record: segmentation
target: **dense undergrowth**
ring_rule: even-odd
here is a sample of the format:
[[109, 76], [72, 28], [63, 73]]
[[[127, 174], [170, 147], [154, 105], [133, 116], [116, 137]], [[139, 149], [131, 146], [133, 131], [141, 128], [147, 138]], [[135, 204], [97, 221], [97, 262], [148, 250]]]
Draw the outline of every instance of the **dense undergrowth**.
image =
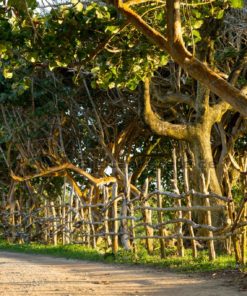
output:
[[[15, 244], [9, 243], [3, 240], [0, 240], [0, 250], [35, 254], [48, 255], [57, 257], [61, 257], [69, 259], [74, 259], [95, 261], [109, 263], [115, 263], [136, 264], [164, 268], [171, 270], [182, 272], [203, 272], [221, 270], [232, 270], [237, 268], [234, 257], [227, 255], [219, 255], [213, 263], [208, 260], [207, 252], [200, 251], [197, 259], [192, 258], [190, 250], [186, 250], [185, 257], [182, 258], [178, 257], [172, 249], [167, 251], [167, 257], [163, 259], [160, 259], [159, 255], [155, 254], [151, 256], [147, 254], [146, 250], [140, 250], [135, 256], [131, 251], [119, 250], [117, 254], [108, 253], [104, 253], [99, 250], [79, 245], [60, 245], [56, 246], [52, 245], [44, 245], [35, 243], [25, 244]], [[246, 265], [243, 270], [247, 268]]]

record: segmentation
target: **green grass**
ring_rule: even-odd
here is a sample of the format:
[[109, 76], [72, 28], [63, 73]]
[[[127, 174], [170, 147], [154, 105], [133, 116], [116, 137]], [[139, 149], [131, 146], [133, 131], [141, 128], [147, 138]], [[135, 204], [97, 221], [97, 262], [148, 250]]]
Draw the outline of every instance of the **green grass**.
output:
[[191, 254], [191, 250], [186, 250], [184, 258], [179, 257], [175, 254], [171, 255], [167, 254], [167, 258], [162, 259], [157, 255], [153, 255], [151, 256], [146, 253], [146, 251], [140, 252], [139, 251], [137, 259], [135, 259], [134, 255], [121, 249], [116, 256], [115, 261], [122, 263], [132, 263], [143, 264], [151, 266], [159, 267], [180, 272], [203, 272], [234, 269], [236, 268], [235, 260], [233, 256], [222, 255], [218, 256], [214, 262], [209, 262], [207, 252], [203, 251], [199, 252], [198, 258], [194, 259]]
[[104, 261], [104, 256], [96, 250], [78, 245], [64, 245], [66, 246], [58, 245], [58, 246], [38, 244], [37, 243], [23, 244], [15, 244], [9, 243], [3, 240], [0, 240], [0, 250], [32, 254], [37, 254], [53, 256], [57, 257], [61, 257], [69, 259], [75, 259], [95, 261]]
[[235, 261], [233, 256], [219, 255], [214, 262], [209, 262], [206, 251], [201, 251], [197, 259], [193, 259], [191, 255], [191, 251], [187, 250], [184, 258], [176, 257], [174, 250], [170, 249], [167, 258], [161, 260], [158, 254], [152, 255], [153, 256], [148, 255], [145, 249], [140, 250], [136, 256], [129, 251], [121, 250], [115, 255], [108, 253], [105, 254], [98, 250], [79, 245], [68, 245], [62, 246], [44, 245], [35, 243], [25, 244], [14, 244], [8, 243], [4, 240], [0, 240], [0, 250], [36, 254], [46, 255], [71, 259], [88, 260], [109, 263], [137, 264], [141, 265], [157, 267], [179, 272], [204, 272], [236, 269]]

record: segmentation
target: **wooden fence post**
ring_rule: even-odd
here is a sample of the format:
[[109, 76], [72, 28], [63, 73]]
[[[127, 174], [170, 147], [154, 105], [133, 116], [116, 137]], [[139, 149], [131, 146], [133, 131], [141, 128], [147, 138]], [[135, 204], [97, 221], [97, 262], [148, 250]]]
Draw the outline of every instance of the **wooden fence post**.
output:
[[[180, 194], [178, 186], [177, 166], [177, 159], [176, 148], [174, 148], [172, 152], [173, 164], [173, 182], [174, 192], [178, 194]], [[182, 223], [177, 223], [177, 235], [178, 233], [177, 246], [178, 254], [180, 257], [184, 257], [184, 252], [183, 239], [180, 237], [183, 235], [182, 230]], [[179, 207], [181, 207], [181, 199], [177, 199], [176, 201], [176, 205]], [[180, 219], [184, 218], [183, 217], [182, 211], [178, 211], [178, 218]]]
[[[216, 256], [214, 244], [214, 241], [212, 240], [208, 240], [209, 259], [210, 260], [212, 261], [215, 260]], [[209, 173], [208, 178], [207, 182], [204, 175], [201, 176], [202, 180], [202, 184], [203, 192], [204, 194], [208, 194], [208, 186], [210, 179], [210, 174]], [[205, 214], [205, 224], [209, 226], [212, 226], [212, 220], [211, 213], [210, 211], [206, 211]], [[210, 206], [210, 203], [209, 198], [205, 198], [204, 203], [205, 206]], [[207, 234], [209, 238], [213, 238], [213, 234], [212, 231], [208, 230], [207, 233]]]
[[[243, 227], [242, 240], [241, 250], [242, 256], [242, 262], [240, 262], [244, 265], [243, 266], [247, 263], [247, 256], [246, 258], [247, 254], [247, 226], [245, 226]], [[246, 222], [247, 212], [247, 203], [245, 203], [244, 210], [242, 218], [243, 223], [245, 220]], [[246, 197], [247, 199], [247, 196]]]
[[[246, 247], [246, 246], [240, 245], [240, 235], [237, 234], [233, 234], [232, 239], [233, 239], [236, 262], [243, 264], [241, 263], [246, 260], [242, 256], [244, 251]], [[245, 196], [244, 195], [243, 199], [241, 202], [232, 227], [231, 231], [234, 232], [234, 231], [241, 220], [241, 219], [245, 220], [245, 216], [247, 209], [246, 211], [247, 197], [245, 193], [244, 192]], [[245, 241], [246, 237], [242, 235], [242, 240], [244, 239]], [[246, 225], [243, 230], [246, 231]]]
[[[20, 204], [18, 200], [16, 200], [17, 215], [18, 219], [17, 217], [17, 222], [19, 226], [19, 227], [21, 231], [22, 221], [22, 217], [21, 212], [22, 210]], [[21, 244], [24, 242], [23, 239], [23, 237], [20, 237], [18, 234], [18, 243]]]
[[[161, 224], [160, 228], [159, 229], [159, 236], [164, 236], [164, 230], [165, 230], [162, 225], [162, 224], [163, 222], [162, 211], [158, 211], [158, 223]], [[161, 258], [165, 258], [165, 246], [164, 239], [162, 238], [158, 241], [160, 241], [160, 252]], [[157, 170], [157, 190], [160, 191], [161, 191], [161, 170], [159, 167]], [[157, 204], [158, 208], [162, 208], [163, 207], [162, 202], [162, 197], [158, 192], [157, 197]]]
[[94, 224], [94, 220], [92, 212], [92, 208], [91, 206], [92, 204], [94, 189], [92, 185], [89, 192], [89, 199], [88, 216], [88, 222], [90, 223], [89, 225], [89, 229], [91, 229], [92, 235], [92, 240], [90, 238], [90, 230], [88, 234], [89, 240], [90, 243], [92, 241], [92, 247], [95, 248], [96, 248], [97, 243], [96, 242], [95, 229]]
[[[247, 226], [244, 226], [242, 236], [242, 247], [241, 249], [242, 253], [242, 261], [243, 267], [247, 262]], [[247, 219], [247, 176], [244, 176], [243, 186], [244, 186], [243, 192], [244, 198], [244, 208], [242, 217], [242, 221], [245, 222]], [[244, 171], [247, 171], [247, 154], [246, 152], [245, 163], [243, 166], [244, 168]]]
[[113, 184], [112, 189], [112, 199], [114, 200], [113, 203], [113, 211], [112, 215], [114, 220], [113, 223], [113, 231], [114, 233], [112, 239], [112, 250], [115, 255], [118, 251], [118, 230], [119, 224], [117, 219], [118, 215], [117, 201], [118, 191], [118, 186], [117, 182]]
[[[128, 216], [128, 202], [130, 194], [130, 189], [128, 171], [128, 165], [126, 161], [125, 165], [124, 192], [124, 194], [122, 204], [121, 215], [122, 217], [126, 217]], [[129, 232], [128, 229], [128, 220], [125, 218], [123, 218], [121, 221], [121, 241], [123, 246], [125, 250], [130, 250]]]
[[[183, 164], [183, 169], [184, 185], [184, 189], [186, 193], [188, 193], [190, 189], [189, 184], [188, 167], [188, 163], [187, 154], [184, 145], [182, 147], [183, 156], [182, 154]], [[193, 238], [191, 241], [192, 253], [193, 257], [196, 258], [198, 254], [197, 253], [197, 249], [196, 242]], [[186, 195], [186, 205], [187, 207], [191, 207], [192, 206], [191, 199], [190, 195]], [[188, 225], [188, 229], [191, 237], [194, 238], [194, 230], [192, 226], [190, 225]], [[188, 211], [187, 215], [189, 220], [193, 221], [192, 220], [192, 215], [191, 211]]]
[[[105, 237], [106, 246], [106, 250], [112, 245], [111, 238], [109, 235], [109, 212], [108, 208], [105, 208], [104, 211], [104, 218], [103, 216], [104, 222], [104, 229], [106, 234]], [[104, 204], [105, 207], [108, 203], [109, 199], [109, 194], [108, 189], [105, 185], [103, 188]]]
[[53, 242], [56, 247], [57, 244], [57, 223], [56, 218], [57, 220], [55, 206], [54, 207], [54, 203], [52, 200], [50, 203], [52, 215], [53, 221], [52, 223], [53, 227]]
[[44, 236], [44, 240], [47, 245], [48, 243], [48, 205], [46, 197], [44, 200], [44, 213], [45, 225]]
[[66, 178], [64, 177], [63, 193], [62, 196], [62, 226], [63, 224], [62, 231], [62, 243], [64, 246], [67, 242], [66, 224]]
[[[57, 213], [59, 224], [59, 229], [63, 229], [63, 225], [62, 210], [62, 201], [61, 196], [58, 196], [58, 206]], [[58, 240], [60, 240], [59, 237]], [[61, 236], [61, 231], [60, 234]], [[62, 243], [62, 238], [61, 241]]]
[[[145, 230], [147, 238], [146, 237], [146, 244], [147, 250], [149, 254], [152, 254], [153, 250], [153, 238], [148, 238], [153, 236], [153, 228], [147, 225], [145, 225]], [[148, 178], [146, 178], [144, 186], [143, 195], [144, 203], [144, 207], [148, 207], [150, 206], [148, 201], [147, 200], [148, 196], [149, 182]], [[147, 224], [151, 225], [152, 223], [152, 211], [149, 209], [144, 209], [143, 212], [144, 223]]]

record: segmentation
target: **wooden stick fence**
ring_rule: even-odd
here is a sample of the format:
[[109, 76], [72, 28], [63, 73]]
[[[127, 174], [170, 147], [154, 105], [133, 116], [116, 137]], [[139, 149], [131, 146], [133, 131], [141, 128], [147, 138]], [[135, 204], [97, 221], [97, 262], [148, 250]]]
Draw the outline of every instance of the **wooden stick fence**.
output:
[[[154, 245], [159, 245], [161, 258], [165, 257], [169, 243], [176, 243], [177, 253], [180, 257], [184, 255], [184, 248], [190, 243], [194, 258], [198, 255], [196, 242], [206, 242], [205, 246], [209, 251], [209, 260], [214, 260], [216, 255], [214, 242], [232, 238], [234, 248], [237, 252], [236, 259], [241, 262], [245, 262], [246, 242], [246, 226], [247, 198], [243, 199], [235, 215], [235, 219], [231, 218], [229, 224], [212, 226], [211, 213], [219, 211], [232, 212], [232, 198], [224, 197], [208, 192], [204, 181], [204, 189], [202, 193], [189, 190], [188, 184], [184, 188], [188, 191], [184, 193], [179, 192], [175, 174], [174, 192], [161, 191], [161, 171], [157, 170], [156, 187], [153, 192], [149, 192], [149, 179], [145, 181], [144, 187], [139, 196], [132, 196], [130, 190], [130, 182], [131, 178], [126, 165], [124, 187], [116, 183], [109, 185], [103, 185], [96, 191], [94, 185], [89, 188], [86, 200], [79, 198], [73, 190], [68, 194], [64, 191], [63, 196], [57, 200], [50, 201], [43, 197], [43, 202], [30, 210], [30, 206], [26, 207], [26, 204], [17, 200], [11, 208], [6, 209], [6, 200], [2, 201], [0, 219], [0, 228], [4, 237], [12, 241], [26, 242], [34, 240], [46, 243], [59, 244], [78, 243], [90, 246], [94, 248], [102, 246], [108, 251], [110, 247], [113, 253], [117, 253], [120, 244], [124, 249], [136, 252], [138, 244], [142, 243], [151, 255], [154, 251]], [[193, 220], [193, 212], [201, 212], [205, 218], [203, 224]], [[203, 205], [192, 205], [190, 196], [196, 196], [203, 200]], [[222, 205], [210, 205], [210, 199], [220, 200]], [[205, 230], [202, 236], [199, 230]], [[164, 207], [165, 203], [169, 205]]]

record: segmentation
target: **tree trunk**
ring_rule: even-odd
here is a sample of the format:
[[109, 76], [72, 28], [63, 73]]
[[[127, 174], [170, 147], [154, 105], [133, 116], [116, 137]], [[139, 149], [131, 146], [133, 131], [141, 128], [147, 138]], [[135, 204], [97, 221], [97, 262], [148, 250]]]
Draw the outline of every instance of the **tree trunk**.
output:
[[200, 176], [202, 174], [206, 176], [210, 175], [210, 179], [209, 190], [214, 193], [222, 195], [222, 191], [219, 182], [213, 158], [210, 137], [210, 132], [203, 130], [202, 129], [200, 133], [191, 144], [191, 148], [194, 155], [194, 182], [193, 186], [195, 190], [202, 191]]
[[[222, 196], [222, 192], [221, 188], [216, 171], [213, 158], [210, 137], [210, 130], [206, 128], [206, 130], [202, 128], [199, 134], [195, 137], [194, 141], [191, 141], [190, 146], [194, 156], [193, 165], [193, 188], [197, 191], [202, 192], [203, 188], [200, 175], [204, 175], [206, 178], [210, 177], [209, 187], [209, 191], [217, 194]], [[216, 226], [220, 226], [225, 223], [226, 219], [226, 214], [223, 210], [220, 212], [212, 212], [212, 224]], [[193, 204], [201, 204], [203, 200], [195, 198], [193, 200]], [[214, 204], [219, 204], [222, 202], [213, 198], [210, 202]], [[202, 218], [198, 212], [197, 218], [199, 222], [203, 222], [203, 216]]]

